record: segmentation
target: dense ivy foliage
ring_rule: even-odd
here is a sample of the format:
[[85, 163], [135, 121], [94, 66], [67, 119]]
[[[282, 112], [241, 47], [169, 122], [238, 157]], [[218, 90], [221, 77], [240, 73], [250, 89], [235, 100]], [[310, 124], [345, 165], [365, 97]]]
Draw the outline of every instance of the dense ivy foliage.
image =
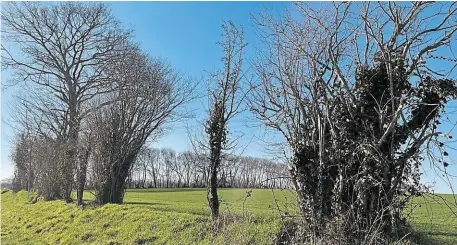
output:
[[[395, 234], [404, 223], [401, 215], [405, 204], [410, 198], [421, 194], [419, 166], [422, 160], [421, 153], [421, 145], [440, 135], [436, 130], [439, 117], [447, 101], [456, 97], [457, 89], [453, 80], [436, 80], [430, 77], [423, 78], [416, 84], [412, 83], [412, 78], [405, 75], [404, 61], [399, 59], [393, 64], [390, 72], [386, 63], [379, 58], [372, 67], [359, 67], [356, 76], [356, 82], [351, 91], [343, 91], [334, 84], [333, 88], [339, 95], [334, 97], [320, 93], [318, 120], [310, 116], [307, 125], [302, 125], [301, 139], [294, 150], [294, 164], [298, 190], [302, 196], [301, 209], [305, 216], [306, 227], [319, 237], [330, 221], [339, 221], [346, 236], [355, 239], [364, 237], [368, 230], [378, 230], [387, 234]], [[350, 106], [340, 99], [351, 100]]]

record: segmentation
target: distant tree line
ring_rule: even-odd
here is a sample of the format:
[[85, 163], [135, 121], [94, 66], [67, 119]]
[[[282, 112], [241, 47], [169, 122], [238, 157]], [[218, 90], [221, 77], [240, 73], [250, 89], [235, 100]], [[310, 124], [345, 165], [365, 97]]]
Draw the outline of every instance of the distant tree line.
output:
[[[169, 149], [143, 148], [130, 171], [127, 183], [127, 188], [178, 188], [183, 187], [198, 188], [202, 188], [206, 187], [210, 173], [210, 164], [207, 156], [198, 155], [190, 151], [179, 152]], [[288, 172], [285, 164], [279, 163], [268, 159], [242, 156], [230, 156], [223, 159], [218, 176], [218, 187], [223, 188], [288, 188], [291, 183], [288, 177]]]
[[[162, 149], [143, 147], [139, 152], [137, 157], [127, 173], [125, 188], [202, 188], [206, 187], [210, 173], [210, 165], [207, 157], [196, 154], [190, 151], [177, 152], [172, 149]], [[12, 155], [15, 166], [15, 176], [13, 180], [13, 189], [18, 190], [47, 190], [43, 193], [57, 193], [51, 189], [56, 188], [59, 181], [58, 172], [53, 171], [53, 163], [48, 160], [55, 160], [57, 153], [53, 144], [40, 137], [33, 137], [22, 133], [16, 142], [15, 150]], [[223, 188], [289, 188], [291, 183], [288, 177], [288, 171], [286, 165], [268, 159], [242, 156], [230, 156], [223, 159], [218, 178], [218, 187]], [[87, 177], [85, 189], [97, 189], [99, 175], [98, 170], [97, 155], [89, 155], [80, 154], [83, 160], [87, 161]], [[49, 200], [57, 197], [49, 196]], [[77, 182], [76, 176], [73, 181]]]

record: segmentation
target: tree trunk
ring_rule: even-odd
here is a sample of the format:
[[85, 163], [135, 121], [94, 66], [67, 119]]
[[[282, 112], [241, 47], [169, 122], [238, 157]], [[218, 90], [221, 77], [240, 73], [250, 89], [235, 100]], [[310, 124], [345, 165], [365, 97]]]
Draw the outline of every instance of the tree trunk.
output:
[[107, 182], [109, 183], [104, 184], [100, 191], [97, 194], [97, 203], [101, 205], [105, 204], [110, 203], [122, 204], [124, 196], [126, 179], [122, 180], [113, 180]]
[[77, 181], [78, 181], [77, 186], [77, 205], [83, 205], [83, 194], [85, 186], [86, 179], [87, 173], [87, 165], [90, 153], [90, 147], [86, 149], [85, 150], [84, 155], [80, 157], [79, 165]]
[[69, 102], [68, 107], [69, 111], [69, 115], [68, 128], [69, 132], [68, 137], [65, 142], [67, 147], [66, 150], [65, 158], [61, 167], [62, 181], [62, 194], [63, 198], [67, 203], [71, 202], [71, 196], [73, 180], [74, 169], [77, 165], [77, 161], [78, 151], [77, 147], [79, 138], [79, 122], [77, 110], [78, 105], [76, 99], [76, 84], [72, 80], [68, 73], [66, 76], [66, 81], [68, 85], [69, 95], [68, 94]]
[[213, 220], [217, 220], [219, 216], [219, 206], [220, 206], [218, 197], [217, 188], [217, 171], [215, 168], [214, 171], [212, 171], [207, 190], [207, 197], [208, 201], [211, 211], [211, 215]]
[[75, 157], [74, 156], [74, 150], [69, 150], [67, 153], [67, 158], [63, 161], [63, 165], [60, 170], [61, 174], [62, 182], [60, 186], [61, 191], [61, 195], [64, 200], [66, 203], [70, 203], [72, 201], [71, 198], [71, 193], [73, 186], [72, 187], [73, 181], [73, 169]]
[[207, 187], [207, 195], [208, 203], [210, 207], [213, 221], [217, 220], [219, 217], [219, 202], [217, 190], [218, 186], [218, 179], [217, 181], [218, 171], [221, 163], [222, 141], [222, 136], [223, 131], [220, 129], [218, 129], [217, 133], [213, 135], [216, 137], [210, 137], [210, 143], [213, 142], [211, 145], [210, 160], [211, 165], [210, 168], [209, 179]]
[[157, 188], [157, 178], [155, 170], [153, 168], [153, 174], [154, 188]]
[[105, 182], [104, 180], [97, 194], [97, 203], [102, 204], [111, 203], [122, 204], [125, 192], [125, 188], [127, 183], [127, 179], [131, 172], [131, 168], [134, 161], [137, 153], [132, 153], [125, 159], [121, 162], [117, 162], [110, 164], [111, 168], [109, 170], [109, 176]]

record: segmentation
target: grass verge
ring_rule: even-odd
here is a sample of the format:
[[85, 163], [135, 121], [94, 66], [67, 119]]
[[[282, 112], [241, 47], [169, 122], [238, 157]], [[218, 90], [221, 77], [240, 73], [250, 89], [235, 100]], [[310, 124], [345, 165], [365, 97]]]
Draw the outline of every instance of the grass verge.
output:
[[[220, 189], [222, 219], [217, 235], [214, 235], [214, 228], [209, 218], [209, 210], [206, 203], [206, 194], [204, 189], [135, 189], [127, 191], [124, 205], [109, 204], [99, 207], [87, 206], [84, 210], [73, 204], [66, 204], [62, 201], [45, 202], [34, 194], [21, 191], [15, 194], [7, 190], [2, 190], [1, 199], [1, 239], [4, 244], [97, 244], [104, 245], [141, 244], [273, 244], [282, 227], [280, 215], [296, 215], [295, 195], [288, 191], [272, 190]], [[410, 204], [409, 220], [415, 231], [414, 237], [416, 242], [422, 244], [457, 244], [457, 211], [456, 207], [445, 205], [445, 203], [452, 205], [455, 198], [451, 195], [440, 195], [414, 199]], [[93, 200], [93, 195], [86, 191], [84, 198], [87, 203]]]

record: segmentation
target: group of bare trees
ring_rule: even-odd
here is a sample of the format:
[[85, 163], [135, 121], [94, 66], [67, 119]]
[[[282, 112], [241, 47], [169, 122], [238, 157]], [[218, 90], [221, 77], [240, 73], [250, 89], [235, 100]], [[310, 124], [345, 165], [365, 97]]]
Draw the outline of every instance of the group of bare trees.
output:
[[[164, 61], [147, 56], [131, 39], [131, 31], [122, 29], [104, 4], [59, 3], [45, 5], [38, 3], [6, 3], [2, 12], [2, 36], [8, 45], [2, 44], [2, 67], [15, 69], [13, 83], [23, 83], [27, 88], [27, 96], [19, 97], [15, 117], [23, 132], [18, 139], [14, 156], [16, 166], [29, 166], [16, 168], [16, 176], [22, 176], [27, 173], [27, 189], [35, 189], [47, 199], [61, 198], [69, 202], [72, 190], [76, 187], [78, 204], [82, 204], [82, 196], [85, 184], [88, 164], [92, 165], [98, 181], [95, 189], [98, 203], [110, 202], [121, 203], [127, 175], [141, 148], [148, 139], [153, 139], [161, 135], [167, 122], [181, 118], [178, 107], [190, 99], [192, 88]], [[47, 182], [40, 185], [31, 180]]]
[[[127, 185], [130, 188], [179, 188], [183, 187], [198, 188], [203, 188], [207, 185], [210, 174], [210, 170], [209, 157], [199, 155], [189, 151], [178, 153], [171, 149], [143, 148], [137, 158], [128, 178]], [[289, 188], [291, 183], [288, 177], [287, 169], [285, 165], [268, 159], [261, 158], [233, 156], [228, 156], [223, 158], [218, 173], [218, 181], [217, 186], [221, 188]]]
[[23, 127], [13, 156], [16, 166], [15, 184], [27, 189], [36, 189], [48, 199], [61, 198], [68, 200], [75, 182], [81, 199], [86, 180], [95, 188], [98, 203], [121, 203], [126, 185], [141, 187], [178, 187], [207, 186], [207, 196], [213, 219], [217, 221], [219, 213], [218, 187], [282, 187], [283, 165], [262, 159], [239, 157], [233, 154], [238, 142], [229, 129], [233, 118], [248, 109], [266, 127], [283, 136], [282, 152], [288, 164], [293, 185], [298, 195], [300, 211], [300, 242], [337, 241], [341, 244], [383, 244], [401, 236], [400, 229], [404, 224], [403, 209], [410, 198], [424, 193], [420, 182], [420, 168], [425, 156], [444, 175], [449, 164], [446, 141], [453, 136], [440, 130], [439, 124], [446, 120], [446, 104], [457, 97], [455, 70], [457, 59], [453, 54], [457, 36], [457, 3], [405, 2], [355, 3], [341, 2], [312, 7], [305, 3], [296, 3], [295, 13], [287, 12], [278, 17], [262, 13], [253, 18], [262, 42], [252, 63], [255, 79], [247, 79], [243, 52], [246, 45], [243, 30], [230, 22], [223, 24], [223, 38], [220, 44], [224, 53], [221, 70], [209, 76], [207, 117], [202, 124], [201, 137], [192, 139], [192, 152], [176, 153], [172, 150], [146, 148], [146, 141], [160, 136], [166, 123], [179, 117], [176, 109], [190, 98], [191, 90], [165, 62], [146, 56], [130, 39], [130, 31], [122, 30], [104, 5], [63, 3], [46, 7], [34, 3], [8, 4], [2, 13], [4, 39], [16, 44], [22, 55], [17, 55], [2, 46], [3, 64], [16, 70], [17, 81], [25, 81], [33, 90], [32, 95], [19, 101], [17, 118]]

